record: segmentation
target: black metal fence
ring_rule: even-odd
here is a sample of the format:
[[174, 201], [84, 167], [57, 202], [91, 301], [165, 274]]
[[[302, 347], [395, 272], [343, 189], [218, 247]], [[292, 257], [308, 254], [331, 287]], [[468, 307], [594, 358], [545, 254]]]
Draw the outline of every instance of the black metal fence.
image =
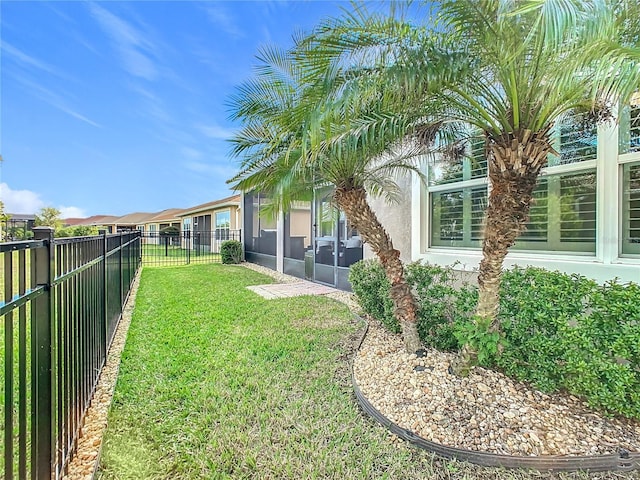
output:
[[64, 471], [74, 453], [80, 428], [94, 390], [137, 270], [140, 266], [142, 246], [140, 232], [60, 239], [54, 239], [52, 230], [46, 227], [35, 228], [35, 241], [0, 243], [0, 255], [4, 273], [0, 279], [0, 318], [2, 322], [2, 336], [0, 356], [4, 362], [1, 370], [3, 415], [0, 466], [5, 479], [25, 478], [43, 479], [58, 478]]
[[143, 265], [153, 266], [166, 265], [181, 265], [193, 263], [212, 263], [221, 262], [220, 249], [223, 242], [227, 240], [234, 240], [241, 241], [241, 230], [218, 229], [214, 231], [192, 231], [186, 230], [177, 234], [165, 234], [154, 232], [143, 232], [142, 237], [142, 259]]

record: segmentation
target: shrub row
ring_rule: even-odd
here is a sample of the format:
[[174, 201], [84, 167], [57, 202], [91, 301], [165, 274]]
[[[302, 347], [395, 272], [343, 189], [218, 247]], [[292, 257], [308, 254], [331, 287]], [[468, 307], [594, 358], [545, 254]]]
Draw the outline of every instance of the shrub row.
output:
[[[624, 284], [611, 282], [601, 285], [584, 277], [529, 267], [505, 271], [502, 278], [500, 314], [503, 348], [501, 354], [492, 352], [483, 359], [483, 365], [501, 370], [506, 374], [546, 392], [565, 391], [584, 398], [591, 406], [609, 413], [640, 419], [640, 286], [634, 283]], [[406, 266], [406, 277], [414, 292], [419, 306], [418, 330], [423, 344], [440, 350], [457, 351], [461, 345], [455, 334], [471, 324], [477, 299], [477, 287], [465, 282], [453, 268], [414, 263]], [[394, 317], [389, 292], [390, 285], [378, 261], [366, 260], [351, 266], [350, 281], [364, 311], [382, 322], [390, 331], [399, 332], [400, 328]]]

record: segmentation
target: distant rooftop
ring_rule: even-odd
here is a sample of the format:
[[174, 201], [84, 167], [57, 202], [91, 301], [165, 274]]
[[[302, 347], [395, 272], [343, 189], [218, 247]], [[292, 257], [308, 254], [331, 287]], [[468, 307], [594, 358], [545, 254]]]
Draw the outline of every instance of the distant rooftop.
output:
[[178, 216], [183, 216], [194, 213], [211, 209], [216, 207], [220, 207], [234, 205], [239, 205], [241, 200], [241, 194], [235, 195], [218, 200], [202, 204], [192, 207], [186, 209]]
[[[156, 222], [160, 223], [165, 221], [176, 220], [180, 217], [214, 208], [235, 205], [240, 205], [241, 199], [241, 195], [237, 194], [225, 198], [187, 208], [188, 209], [174, 208], [166, 209], [159, 212], [136, 212], [127, 214], [122, 216], [102, 215], [96, 215], [86, 218], [71, 218], [63, 219], [63, 224], [70, 226], [86, 225], [95, 226], [112, 225], [127, 226], [134, 226], [146, 223]], [[20, 218], [29, 216], [23, 214]], [[32, 214], [30, 219], [36, 218]]]

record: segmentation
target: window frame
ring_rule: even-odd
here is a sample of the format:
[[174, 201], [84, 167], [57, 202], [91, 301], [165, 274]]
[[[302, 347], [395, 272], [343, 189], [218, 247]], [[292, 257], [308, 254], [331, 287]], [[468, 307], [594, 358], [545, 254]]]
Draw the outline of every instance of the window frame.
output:
[[[586, 243], [580, 242], [561, 242], [565, 249], [548, 249], [528, 248], [536, 244], [532, 241], [521, 241], [519, 245], [514, 246], [512, 252], [517, 253], [543, 255], [563, 255], [595, 257], [597, 255], [598, 241], [599, 218], [597, 210], [599, 203], [599, 190], [598, 186], [599, 178], [599, 146], [601, 141], [600, 133], [597, 128], [594, 133], [596, 141], [596, 155], [593, 159], [568, 163], [553, 162], [541, 170], [538, 180], [552, 176], [562, 176], [570, 174], [593, 171], [596, 177], [596, 183], [594, 191], [596, 204], [594, 241], [588, 251], [579, 249]], [[455, 182], [432, 184], [430, 179], [425, 186], [426, 214], [426, 237], [423, 241], [427, 251], [451, 251], [456, 250], [474, 252], [479, 252], [482, 248], [482, 240], [479, 246], [466, 246], [454, 245], [450, 246], [434, 245], [433, 230], [436, 226], [433, 213], [434, 203], [434, 194], [470, 189], [485, 185], [487, 189], [487, 197], [490, 193], [491, 186], [487, 175], [480, 177], [470, 178]], [[561, 133], [559, 128], [552, 135], [552, 139], [557, 149]], [[431, 177], [430, 169], [438, 162], [427, 163], [427, 178]], [[469, 170], [469, 166], [463, 164], [462, 172]], [[572, 244], [579, 248], [567, 249]], [[467, 220], [462, 218], [465, 225]], [[424, 219], [424, 210], [421, 215]]]

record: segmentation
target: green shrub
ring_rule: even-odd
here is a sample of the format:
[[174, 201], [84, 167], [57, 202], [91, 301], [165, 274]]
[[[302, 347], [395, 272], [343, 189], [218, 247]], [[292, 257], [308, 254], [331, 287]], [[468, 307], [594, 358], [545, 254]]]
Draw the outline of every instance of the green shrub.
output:
[[585, 314], [579, 323], [568, 331], [565, 374], [566, 378], [565, 385], [570, 392], [584, 397], [593, 408], [601, 408], [613, 413], [640, 419], [640, 286], [632, 283], [624, 285], [614, 282], [609, 282], [595, 291], [589, 298]]
[[236, 240], [227, 240], [222, 242], [220, 250], [221, 258], [223, 264], [237, 264], [242, 262], [243, 256], [243, 250], [242, 243]]
[[418, 330], [420, 338], [425, 346], [431, 346], [437, 349], [447, 351], [454, 351], [460, 349], [460, 344], [454, 333], [457, 324], [464, 324], [468, 323], [477, 301], [477, 289], [457, 279], [457, 275], [453, 268], [426, 264], [416, 262], [406, 266], [406, 277], [415, 294], [418, 305]]
[[91, 226], [79, 225], [77, 226], [72, 226], [60, 228], [55, 230], [54, 236], [59, 238], [66, 237], [95, 236], [99, 234], [97, 226]]
[[[531, 383], [537, 388], [548, 392], [565, 391], [583, 398], [593, 407], [609, 413], [640, 419], [640, 286], [632, 283], [622, 284], [611, 282], [601, 286], [586, 277], [529, 267], [504, 271], [501, 284], [500, 313], [503, 337], [500, 341], [504, 348], [501, 354], [497, 352], [495, 338], [490, 339], [483, 351], [483, 364], [498, 368], [511, 377]], [[477, 288], [460, 282], [451, 268], [415, 263], [406, 266], [407, 280], [412, 287], [419, 307], [418, 330], [422, 343], [443, 350], [457, 350], [464, 338], [476, 338], [481, 328], [470, 323], [477, 301]], [[391, 331], [400, 332], [393, 315], [388, 282], [380, 263], [368, 259], [351, 267], [350, 282], [365, 312], [378, 319]]]
[[170, 225], [161, 229], [159, 233], [161, 237], [179, 236], [180, 234], [180, 227], [179, 227], [175, 225]]
[[393, 314], [393, 305], [390, 295], [390, 284], [382, 266], [377, 260], [365, 260], [355, 263], [350, 267], [349, 278], [353, 291], [356, 295], [361, 306], [365, 313], [382, 322], [389, 331], [396, 333], [401, 331], [400, 326]]
[[597, 287], [596, 283], [578, 275], [570, 275], [559, 272], [530, 267], [528, 268], [516, 268], [504, 272], [502, 278], [499, 316], [507, 348], [495, 359], [495, 363], [508, 375], [531, 383], [538, 389], [549, 392], [557, 390], [563, 386], [565, 356], [567, 346], [567, 333], [570, 325], [575, 325], [581, 318], [588, 298]]

